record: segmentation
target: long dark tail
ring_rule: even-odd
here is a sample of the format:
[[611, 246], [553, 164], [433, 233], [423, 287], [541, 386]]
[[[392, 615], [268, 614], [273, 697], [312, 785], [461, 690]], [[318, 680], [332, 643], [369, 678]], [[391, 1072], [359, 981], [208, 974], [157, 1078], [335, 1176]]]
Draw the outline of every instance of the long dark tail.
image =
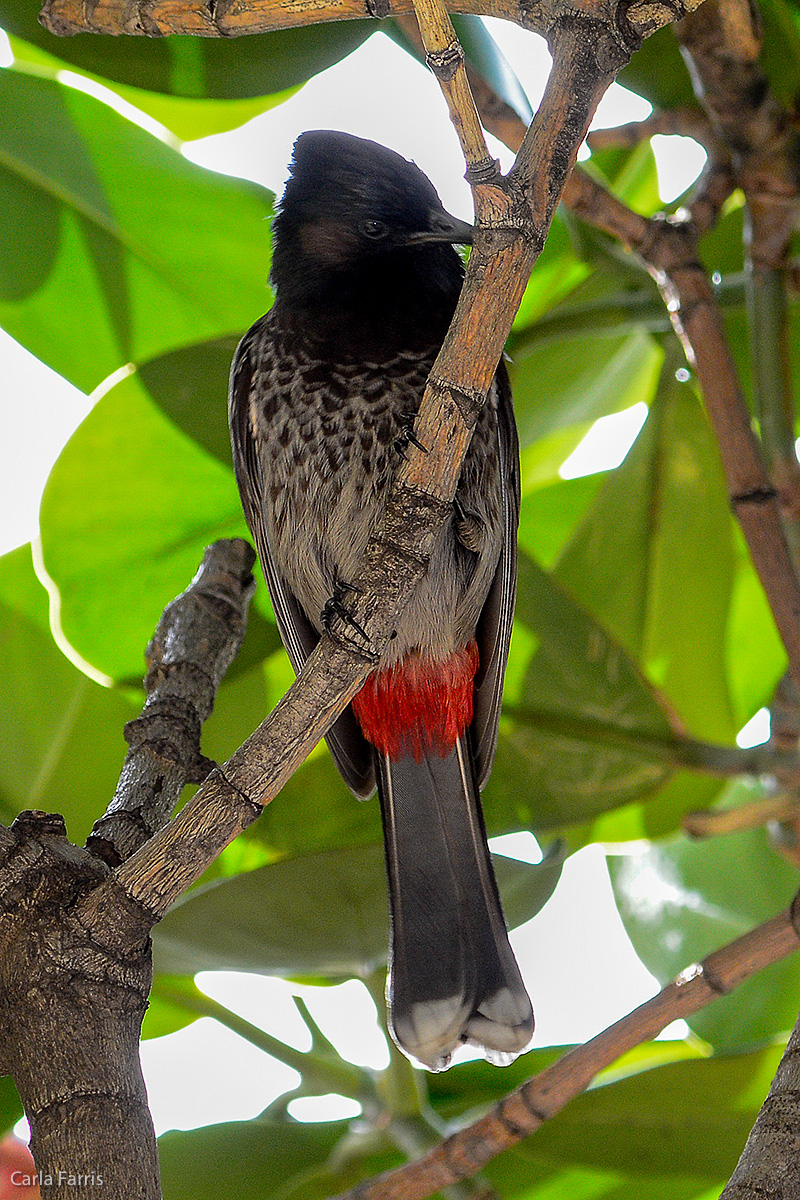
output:
[[488, 1060], [504, 1066], [529, 1045], [534, 1023], [531, 1005], [508, 939], [487, 843], [479, 797], [468, 744], [464, 736], [447, 758], [433, 755], [418, 762], [412, 756], [393, 761], [380, 754], [378, 775], [384, 830], [392, 920], [389, 996], [391, 1028], [399, 1047], [433, 1071], [445, 1069], [455, 1048], [466, 1042], [479, 1048]]

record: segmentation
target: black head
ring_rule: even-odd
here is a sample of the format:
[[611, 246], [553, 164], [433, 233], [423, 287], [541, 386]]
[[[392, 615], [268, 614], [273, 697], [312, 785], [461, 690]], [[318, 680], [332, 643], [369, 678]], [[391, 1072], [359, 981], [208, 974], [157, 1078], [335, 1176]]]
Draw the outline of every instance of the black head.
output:
[[448, 323], [464, 276], [461, 261], [452, 244], [471, 241], [472, 227], [445, 212], [434, 186], [417, 166], [379, 144], [344, 133], [326, 130], [305, 132], [296, 141], [288, 180], [273, 227], [274, 240], [272, 278], [280, 305], [318, 310], [346, 312], [348, 320], [372, 322], [375, 313], [397, 319], [404, 309], [445, 305]]

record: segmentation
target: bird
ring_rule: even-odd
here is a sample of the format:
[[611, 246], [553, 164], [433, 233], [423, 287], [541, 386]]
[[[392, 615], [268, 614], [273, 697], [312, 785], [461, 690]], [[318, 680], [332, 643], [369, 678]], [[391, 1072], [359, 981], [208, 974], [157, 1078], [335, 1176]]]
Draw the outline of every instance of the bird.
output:
[[[378, 143], [333, 130], [311, 130], [298, 136], [272, 230], [272, 308], [243, 336], [230, 375], [229, 420], [236, 479], [288, 656], [298, 672], [336, 613], [348, 617], [347, 600], [369, 537], [381, 518], [394, 478], [416, 437], [414, 423], [429, 374], [454, 313], [465, 271], [456, 245], [471, 242], [473, 227], [447, 213], [432, 183], [416, 165]], [[412, 1061], [434, 1072], [445, 1069], [462, 1043], [478, 1049], [489, 1062], [505, 1066], [530, 1045], [534, 1024], [531, 1003], [510, 945], [489, 852], [479, 793], [488, 778], [494, 756], [516, 591], [516, 534], [519, 517], [519, 451], [507, 372], [501, 360], [466, 454], [450, 516], [436, 541], [426, 570], [370, 676], [326, 736], [330, 751], [347, 785], [361, 799], [380, 794], [390, 905], [388, 1025], [395, 1042]]]

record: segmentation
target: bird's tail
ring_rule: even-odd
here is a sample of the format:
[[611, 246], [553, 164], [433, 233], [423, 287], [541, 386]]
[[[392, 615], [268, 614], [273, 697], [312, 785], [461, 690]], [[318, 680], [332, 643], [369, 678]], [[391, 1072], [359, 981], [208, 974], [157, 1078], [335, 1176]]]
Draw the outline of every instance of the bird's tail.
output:
[[377, 754], [392, 918], [389, 995], [391, 1028], [396, 1041], [407, 1054], [433, 1071], [445, 1069], [453, 1052], [462, 1043], [474, 1044], [493, 1064], [508, 1064], [529, 1045], [534, 1025], [531, 1004], [508, 939], [487, 843], [475, 774], [466, 736], [460, 737], [449, 755], [403, 756], [393, 761], [384, 754]]

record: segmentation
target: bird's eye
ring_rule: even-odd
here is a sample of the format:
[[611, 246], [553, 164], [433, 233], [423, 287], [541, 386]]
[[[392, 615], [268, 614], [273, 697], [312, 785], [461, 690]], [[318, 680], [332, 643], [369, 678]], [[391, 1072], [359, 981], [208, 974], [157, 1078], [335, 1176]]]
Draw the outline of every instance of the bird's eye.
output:
[[388, 231], [387, 227], [382, 221], [371, 219], [363, 221], [361, 228], [363, 234], [374, 241], [385, 236]]

